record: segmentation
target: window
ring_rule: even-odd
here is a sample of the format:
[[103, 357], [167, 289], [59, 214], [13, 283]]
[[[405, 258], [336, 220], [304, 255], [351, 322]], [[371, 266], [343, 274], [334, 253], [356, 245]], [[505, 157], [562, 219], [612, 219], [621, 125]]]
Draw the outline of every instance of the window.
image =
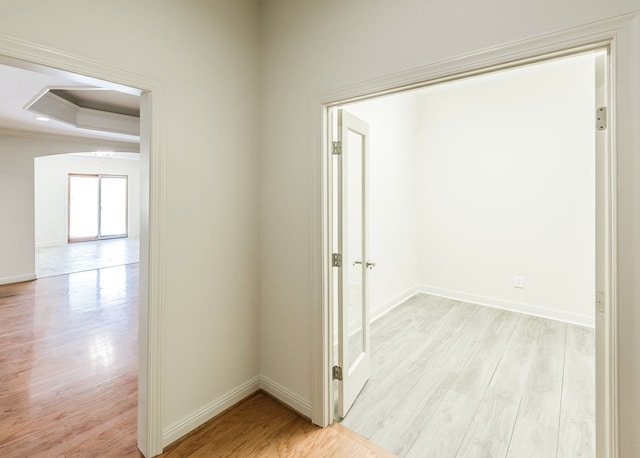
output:
[[69, 174], [69, 214], [68, 237], [69, 242], [96, 240], [107, 238], [127, 237], [128, 229], [127, 206], [128, 196], [128, 177], [117, 175], [103, 175]]

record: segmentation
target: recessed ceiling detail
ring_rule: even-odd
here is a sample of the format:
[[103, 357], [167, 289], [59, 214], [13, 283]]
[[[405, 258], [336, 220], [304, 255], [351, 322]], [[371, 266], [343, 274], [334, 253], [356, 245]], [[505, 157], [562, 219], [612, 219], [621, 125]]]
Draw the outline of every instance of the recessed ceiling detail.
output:
[[139, 97], [110, 90], [96, 89], [81, 89], [49, 88], [24, 108], [29, 111], [82, 129], [138, 136], [140, 131], [139, 116]]
[[136, 117], [140, 117], [140, 101], [138, 96], [116, 91], [104, 89], [49, 89], [50, 92], [82, 108], [91, 109]]

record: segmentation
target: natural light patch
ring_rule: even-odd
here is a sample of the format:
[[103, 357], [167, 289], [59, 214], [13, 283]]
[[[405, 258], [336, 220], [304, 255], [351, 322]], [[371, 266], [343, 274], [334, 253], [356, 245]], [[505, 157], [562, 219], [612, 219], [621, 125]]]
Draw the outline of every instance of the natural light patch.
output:
[[109, 367], [114, 361], [114, 348], [110, 338], [104, 335], [96, 335], [90, 344], [89, 351], [93, 367]]

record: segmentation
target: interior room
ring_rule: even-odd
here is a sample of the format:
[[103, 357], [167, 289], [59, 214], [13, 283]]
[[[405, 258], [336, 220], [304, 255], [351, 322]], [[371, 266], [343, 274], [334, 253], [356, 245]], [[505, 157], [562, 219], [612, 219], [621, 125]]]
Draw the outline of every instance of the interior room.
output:
[[[596, 60], [603, 52], [592, 52], [459, 80], [341, 106], [336, 110], [344, 110], [369, 124], [364, 170], [343, 165], [342, 175], [365, 189], [364, 204], [358, 206], [363, 193], [346, 183], [346, 207], [348, 224], [365, 219], [366, 235], [354, 234], [353, 223], [342, 242], [343, 255], [366, 239], [367, 270], [360, 248], [354, 262], [344, 258], [342, 269], [352, 270], [345, 294], [350, 344], [363, 337], [358, 314], [362, 299], [367, 297], [371, 324], [371, 377], [341, 423], [399, 456], [469, 456], [482, 451], [492, 456], [521, 455], [558, 456], [595, 456], [595, 305], [596, 139], [593, 128], [596, 105]], [[335, 301], [334, 330], [338, 342], [339, 301]], [[358, 271], [366, 271], [366, 292], [358, 294], [364, 285]], [[344, 148], [338, 160], [349, 154], [360, 154]], [[510, 425], [500, 436], [498, 423]], [[360, 354], [349, 349], [352, 362]], [[361, 172], [369, 183], [362, 186]]]
[[[34, 158], [36, 274], [38, 278], [139, 262], [140, 211], [140, 168], [139, 153], [103, 152], [95, 152], [45, 156]], [[91, 200], [82, 204], [78, 211], [79, 219], [77, 224], [89, 224], [84, 235], [74, 237], [69, 215], [73, 193], [70, 189], [72, 176], [78, 176], [82, 180], [90, 180], [90, 188], [77, 190], [81, 198], [89, 192]], [[120, 190], [114, 190], [117, 194], [107, 192], [110, 188], [96, 185], [98, 180], [121, 180]], [[104, 212], [99, 213], [99, 209], [108, 208], [109, 202], [98, 203], [98, 198], [103, 201], [111, 195], [115, 198], [113, 214]], [[107, 224], [112, 220], [119, 226], [111, 229]], [[77, 228], [81, 231], [86, 228], [82, 227]]]
[[[36, 407], [37, 419], [27, 426], [15, 409], [0, 408], [0, 455], [87, 454], [198, 455], [220, 449], [250, 453], [293, 451], [311, 457], [350, 441], [373, 445], [333, 420], [333, 346], [328, 227], [328, 108], [348, 104], [369, 96], [493, 69], [599, 48], [607, 50], [605, 154], [596, 169], [603, 190], [596, 205], [606, 213], [595, 231], [600, 240], [595, 321], [596, 456], [610, 458], [640, 457], [640, 281], [640, 64], [640, 0], [507, 2], [498, 0], [452, 2], [353, 0], [221, 0], [80, 2], [76, 0], [0, 2], [0, 64], [29, 69], [81, 86], [102, 85], [140, 98], [140, 137], [76, 136], [52, 129], [56, 121], [39, 121], [25, 108], [37, 94], [13, 106], [30, 119], [17, 125], [5, 111], [16, 94], [24, 94], [30, 83], [20, 75], [0, 80], [0, 308], [10, 316], [0, 321], [0, 379], [23, 382], [19, 394], [2, 397]], [[401, 200], [388, 213], [415, 222], [371, 230], [400, 232], [416, 246], [399, 241], [396, 249], [373, 246], [367, 276], [389, 275], [389, 282], [376, 282], [371, 292], [380, 313], [416, 293], [445, 298], [434, 310], [453, 304], [460, 325], [484, 309], [493, 314], [519, 313], [536, 318], [530, 332], [512, 333], [523, 338], [540, 335], [543, 321], [589, 327], [578, 296], [569, 295], [593, 260], [576, 247], [585, 227], [576, 228], [576, 237], [557, 243], [551, 235], [568, 235], [570, 224], [549, 224], [551, 207], [557, 220], [585, 217], [589, 209], [565, 198], [582, 186], [574, 175], [509, 181], [502, 188], [490, 186], [515, 156], [496, 148], [483, 148], [500, 166], [484, 171], [474, 143], [456, 133], [449, 138], [469, 142], [460, 155], [426, 157], [414, 167], [425, 174], [384, 188], [384, 175], [372, 176], [373, 193], [420, 193], [421, 201]], [[65, 346], [71, 358], [55, 362], [43, 351], [54, 348], [34, 326], [67, 321], [69, 295], [45, 286], [58, 276], [36, 279], [34, 157], [96, 150], [140, 153], [140, 277], [91, 274], [91, 291], [108, 292], [99, 286], [127, 278], [110, 297], [120, 311], [135, 303], [140, 314], [116, 317], [112, 328], [128, 324], [134, 333]], [[36, 395], [34, 388], [51, 388], [58, 401], [75, 393], [31, 376], [52, 368], [82, 376], [81, 355], [101, 377], [109, 357], [132, 354], [134, 339], [138, 356], [119, 367], [135, 376], [108, 379], [124, 381], [128, 393], [119, 397], [93, 378], [81, 402], [62, 402], [64, 416]], [[575, 170], [536, 139], [525, 144], [536, 152], [520, 159], [540, 177], [558, 167]], [[433, 88], [428, 97], [438, 114], [423, 107], [413, 123], [440, 123], [454, 106]], [[88, 294], [79, 302], [92, 304], [83, 315], [90, 330], [105, 310]], [[444, 138], [411, 136], [395, 142], [449, 148]], [[389, 173], [405, 177], [408, 163], [389, 163]], [[528, 345], [515, 341], [506, 345], [512, 360]], [[490, 319], [466, 329], [479, 338]], [[65, 314], [45, 308], [63, 297]], [[465, 398], [448, 393], [446, 405], [458, 406]], [[33, 310], [44, 312], [41, 320], [18, 319]], [[270, 417], [279, 403], [287, 406], [276, 423]], [[507, 416], [512, 415], [514, 396], [503, 399]], [[538, 256], [539, 262], [520, 264], [520, 256]], [[473, 252], [483, 265], [467, 262], [465, 252]], [[38, 368], [14, 369], [29, 358]], [[516, 134], [503, 128], [498, 144]], [[95, 433], [91, 440], [77, 433], [90, 427]], [[450, 229], [434, 224], [434, 218], [446, 218]], [[508, 219], [496, 204], [511, 204]], [[474, 223], [474, 233], [465, 232], [464, 220]], [[371, 218], [385, 218], [374, 205]], [[457, 170], [453, 179], [438, 170]], [[558, 114], [543, 110], [543, 120]], [[417, 319], [408, 330], [420, 331]], [[538, 227], [537, 240], [527, 230]], [[551, 184], [563, 194], [551, 195]], [[531, 220], [534, 213], [548, 220]]]
[[[140, 183], [143, 175], [140, 164], [139, 96], [119, 93], [92, 80], [91, 85], [68, 76], [53, 75], [48, 67], [29, 68], [18, 61], [0, 67], [0, 85], [4, 94], [0, 120], [1, 208], [6, 217], [0, 229], [0, 321], [0, 337], [4, 343], [0, 376], [4, 382], [0, 418], [0, 454], [24, 456], [42, 453], [58, 454], [53, 443], [61, 440], [60, 432], [51, 430], [52, 418], [64, 419], [65, 427], [74, 431], [61, 448], [83, 447], [104, 432], [110, 421], [121, 423], [127, 450], [135, 451], [138, 382], [139, 242], [141, 220]], [[80, 186], [74, 187], [74, 178], [80, 178]], [[118, 438], [110, 447], [118, 448]]]

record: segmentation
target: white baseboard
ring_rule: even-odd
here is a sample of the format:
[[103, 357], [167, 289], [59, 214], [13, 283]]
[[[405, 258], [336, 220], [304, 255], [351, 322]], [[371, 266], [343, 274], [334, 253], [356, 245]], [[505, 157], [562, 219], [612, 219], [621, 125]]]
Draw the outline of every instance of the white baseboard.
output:
[[[421, 291], [418, 286], [414, 286], [399, 294], [398, 294], [391, 299], [380, 305], [370, 310], [370, 322], [373, 322], [403, 303]], [[350, 330], [349, 335], [350, 337], [360, 330], [359, 322], [350, 323]], [[337, 338], [334, 341], [334, 354], [337, 354], [338, 343]]]
[[311, 417], [311, 408], [310, 403], [268, 378], [263, 376], [257, 376], [230, 391], [221, 397], [165, 429], [162, 435], [162, 446], [163, 448], [174, 442], [230, 407], [246, 398], [260, 389], [261, 389], [299, 413], [309, 418]]
[[384, 315], [403, 303], [412, 297], [419, 292], [420, 292], [420, 288], [418, 286], [414, 286], [395, 296], [381, 305], [371, 309], [370, 314], [372, 322], [380, 318]]
[[221, 397], [188, 416], [165, 429], [162, 434], [162, 446], [163, 448], [177, 440], [222, 412], [260, 389], [261, 385], [260, 377], [256, 376], [250, 380], [230, 391]]
[[264, 376], [260, 376], [260, 388], [283, 403], [307, 418], [311, 418], [311, 406], [309, 402], [303, 399], [272, 380]]
[[40, 242], [36, 242], [35, 244], [35, 248], [46, 248], [60, 246], [66, 245], [68, 242], [65, 240], [61, 241], [56, 241]]
[[0, 280], [0, 285], [30, 281], [35, 280], [37, 277], [35, 273], [31, 273], [33, 274], [27, 274], [15, 276], [5, 277], [1, 277]]
[[529, 304], [518, 302], [512, 302], [490, 297], [480, 296], [433, 286], [431, 285], [420, 285], [419, 292], [426, 294], [462, 301], [495, 308], [541, 317], [583, 326], [595, 328], [595, 317]]

